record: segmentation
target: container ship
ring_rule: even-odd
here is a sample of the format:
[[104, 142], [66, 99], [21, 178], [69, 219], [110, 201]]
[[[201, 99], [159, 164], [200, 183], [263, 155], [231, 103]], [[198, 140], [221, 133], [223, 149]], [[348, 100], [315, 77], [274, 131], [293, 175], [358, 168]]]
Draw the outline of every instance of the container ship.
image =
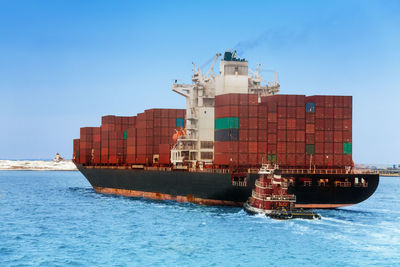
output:
[[[379, 184], [379, 175], [366, 172], [355, 172], [352, 157], [352, 96], [316, 95], [311, 96], [279, 94], [280, 85], [276, 73], [274, 81], [265, 81], [260, 74], [259, 65], [253, 70], [249, 68], [248, 61], [237, 56], [235, 51], [228, 51], [223, 54], [217, 54], [205, 73], [194, 65], [191, 83], [186, 84], [175, 81], [171, 89], [186, 99], [186, 109], [149, 109], [134, 116], [102, 116], [101, 127], [84, 127], [80, 129], [80, 138], [73, 140], [73, 161], [95, 190], [99, 193], [196, 203], [208, 205], [227, 205], [242, 206], [251, 194], [258, 176], [258, 170], [263, 163], [278, 165], [284, 182], [288, 184], [287, 193], [296, 195], [296, 208], [335, 208], [355, 204], [365, 200], [373, 194]], [[214, 73], [214, 66], [219, 61], [219, 73]]]

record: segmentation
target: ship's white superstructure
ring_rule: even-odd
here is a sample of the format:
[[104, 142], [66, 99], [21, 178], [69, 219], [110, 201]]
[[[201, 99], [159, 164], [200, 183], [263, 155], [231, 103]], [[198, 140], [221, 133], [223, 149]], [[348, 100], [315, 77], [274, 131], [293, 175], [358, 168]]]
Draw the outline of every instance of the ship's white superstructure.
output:
[[214, 156], [214, 112], [215, 96], [218, 95], [234, 93], [247, 94], [258, 94], [259, 98], [277, 93], [280, 87], [275, 74], [275, 81], [271, 83], [264, 81], [259, 73], [259, 65], [254, 72], [248, 66], [248, 61], [236, 57], [236, 51], [232, 52], [229, 51], [224, 53], [224, 57], [220, 62], [220, 75], [214, 75], [213, 69], [221, 54], [217, 54], [208, 71], [204, 75], [200, 68], [194, 67], [191, 84], [186, 84], [175, 82], [172, 86], [172, 90], [186, 98], [186, 130], [184, 135], [179, 137], [174, 147], [171, 151], [171, 161], [175, 166], [186, 165], [190, 163], [192, 167], [199, 166], [200, 168], [205, 164], [212, 164]]

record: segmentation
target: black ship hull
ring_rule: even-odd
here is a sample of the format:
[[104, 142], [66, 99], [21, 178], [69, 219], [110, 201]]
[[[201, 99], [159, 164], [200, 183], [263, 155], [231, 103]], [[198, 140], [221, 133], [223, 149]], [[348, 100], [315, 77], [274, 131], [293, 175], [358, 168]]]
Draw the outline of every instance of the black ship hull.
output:
[[[248, 174], [243, 181], [238, 182], [228, 173], [149, 170], [139, 169], [130, 169], [95, 167], [76, 166], [91, 184], [95, 191], [99, 193], [158, 199], [174, 200], [184, 202], [190, 202], [208, 205], [227, 205], [242, 206], [250, 196], [258, 174]], [[293, 181], [288, 189], [288, 193], [295, 194], [297, 198], [296, 207], [305, 208], [333, 208], [360, 203], [370, 197], [375, 191], [379, 182], [379, 175], [375, 174], [302, 174], [286, 173], [281, 175]], [[337, 180], [347, 179], [348, 183], [337, 183]], [[324, 179], [324, 184], [319, 183], [320, 179]], [[364, 184], [357, 183], [363, 178]], [[304, 179], [308, 180], [304, 183]]]

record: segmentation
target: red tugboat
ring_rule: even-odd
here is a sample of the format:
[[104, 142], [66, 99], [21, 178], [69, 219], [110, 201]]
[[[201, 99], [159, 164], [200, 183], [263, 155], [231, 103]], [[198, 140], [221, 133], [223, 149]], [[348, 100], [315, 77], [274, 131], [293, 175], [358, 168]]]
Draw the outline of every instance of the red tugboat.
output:
[[282, 179], [280, 171], [276, 166], [272, 168], [267, 164], [263, 164], [259, 171], [259, 177], [255, 183], [255, 189], [253, 189], [252, 194], [244, 205], [245, 211], [250, 214], [264, 214], [274, 219], [280, 219], [282, 220], [299, 218], [306, 219], [321, 219], [320, 215], [310, 210], [297, 209], [295, 208], [296, 196], [292, 194], [287, 193], [288, 184]]

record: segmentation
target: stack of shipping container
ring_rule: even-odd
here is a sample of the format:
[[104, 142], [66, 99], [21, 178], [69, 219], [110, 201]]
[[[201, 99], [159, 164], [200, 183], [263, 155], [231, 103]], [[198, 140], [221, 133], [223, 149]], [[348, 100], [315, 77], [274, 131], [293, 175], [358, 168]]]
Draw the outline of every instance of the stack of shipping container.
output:
[[[342, 168], [353, 165], [352, 158], [352, 96], [326, 96], [278, 95], [259, 98], [256, 94], [226, 94], [215, 96], [214, 164], [220, 166], [257, 166], [267, 162], [279, 164], [282, 168]], [[85, 164], [108, 165], [141, 164], [150, 165], [157, 163], [163, 165], [170, 165], [170, 150], [175, 141], [173, 137], [177, 131], [185, 128], [185, 110], [179, 109], [151, 109], [132, 117], [103, 116], [101, 128], [89, 127], [81, 128], [81, 134], [80, 139], [74, 139], [74, 156], [75, 162]]]
[[302, 95], [281, 95], [262, 97], [260, 104], [256, 95], [228, 94], [215, 97], [215, 165], [221, 165], [258, 166], [264, 162], [276, 163], [285, 168], [340, 168], [353, 165], [351, 153], [352, 153], [352, 97], [346, 96], [314, 96], [306, 97]]
[[[89, 165], [114, 165], [137, 164], [153, 164], [153, 160], [159, 161], [157, 157], [154, 160], [153, 155], [160, 153], [160, 145], [162, 148], [160, 158], [163, 164], [169, 164], [169, 149], [173, 143], [172, 137], [176, 129], [184, 128], [184, 124], [185, 110], [179, 109], [151, 109], [132, 117], [110, 116], [102, 116], [102, 125], [99, 127], [87, 127], [81, 128], [80, 139], [74, 139], [74, 162]], [[168, 147], [168, 157], [166, 157], [166, 147]]]

